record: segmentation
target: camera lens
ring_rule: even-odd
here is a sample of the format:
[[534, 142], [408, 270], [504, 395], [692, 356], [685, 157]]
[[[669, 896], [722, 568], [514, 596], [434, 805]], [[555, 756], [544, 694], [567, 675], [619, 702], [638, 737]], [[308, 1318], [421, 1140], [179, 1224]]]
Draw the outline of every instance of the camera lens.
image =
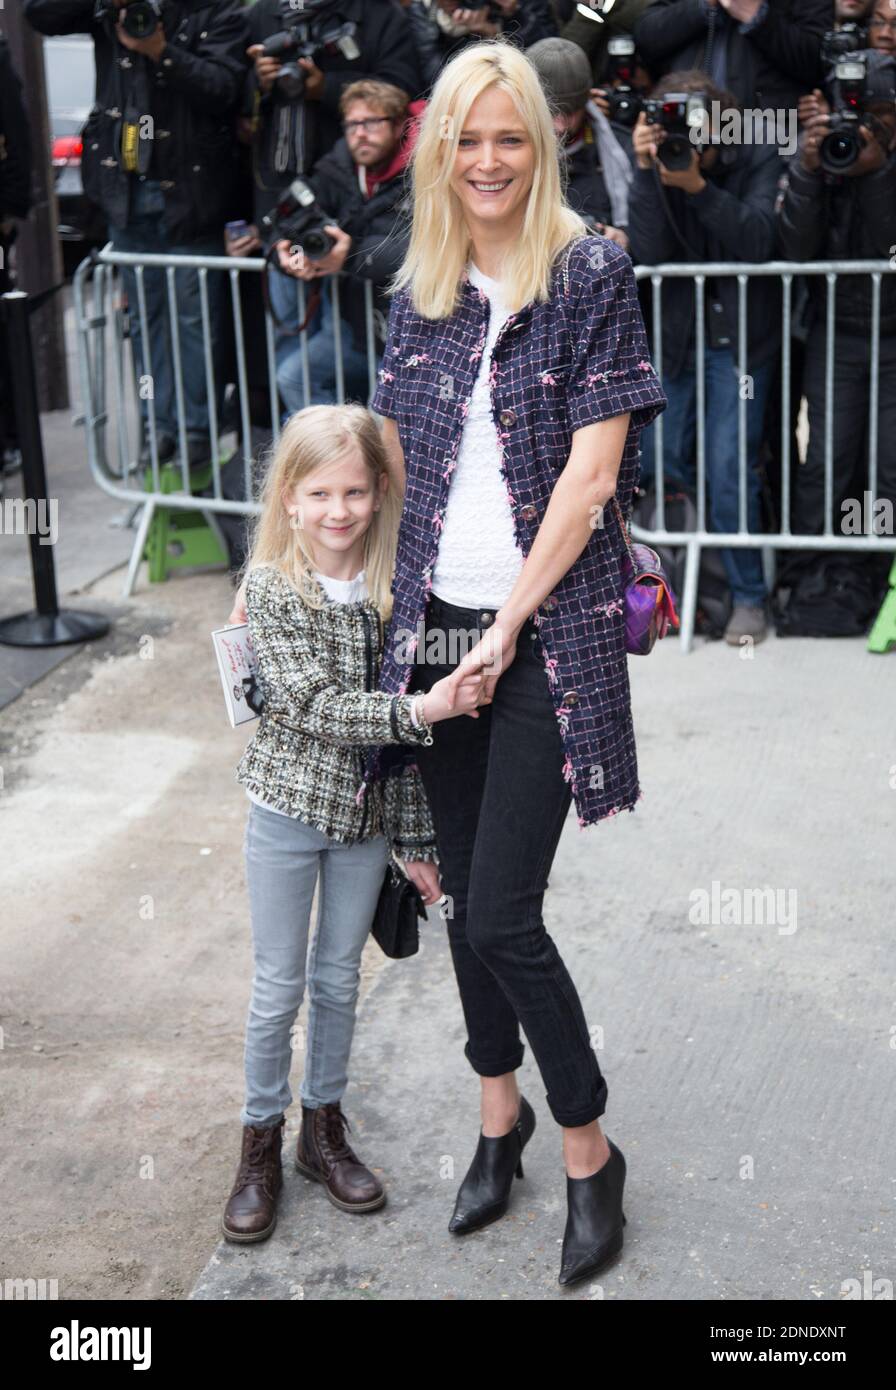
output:
[[665, 140], [658, 147], [657, 158], [669, 171], [684, 171], [690, 167], [693, 154], [698, 147], [692, 143], [688, 137], [680, 134], [668, 134]]
[[835, 130], [826, 135], [819, 145], [819, 155], [822, 166], [827, 172], [838, 173], [850, 168], [858, 160], [861, 150], [861, 143], [857, 134], [849, 130]]
[[121, 10], [121, 23], [123, 28], [128, 35], [136, 39], [142, 39], [151, 36], [156, 30], [158, 26], [158, 15], [155, 6], [148, 0], [132, 0]]

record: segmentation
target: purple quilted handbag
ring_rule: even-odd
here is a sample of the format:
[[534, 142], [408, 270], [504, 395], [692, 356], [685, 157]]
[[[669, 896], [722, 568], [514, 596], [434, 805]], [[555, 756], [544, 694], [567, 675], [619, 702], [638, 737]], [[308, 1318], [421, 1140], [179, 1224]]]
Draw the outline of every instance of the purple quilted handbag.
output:
[[626, 553], [623, 559], [624, 604], [627, 651], [631, 654], [648, 655], [657, 640], [665, 636], [670, 625], [677, 629], [680, 624], [675, 609], [672, 589], [659, 556], [651, 547], [641, 543], [633, 542], [622, 515], [618, 501], [615, 496], [612, 500], [626, 544]]

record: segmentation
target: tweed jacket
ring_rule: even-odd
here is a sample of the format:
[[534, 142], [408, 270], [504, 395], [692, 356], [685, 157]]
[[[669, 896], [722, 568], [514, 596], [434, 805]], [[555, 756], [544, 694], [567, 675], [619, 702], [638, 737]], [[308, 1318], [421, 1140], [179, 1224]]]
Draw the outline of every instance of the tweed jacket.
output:
[[[556, 259], [547, 303], [528, 302], [504, 322], [493, 347], [489, 378], [493, 416], [501, 448], [500, 464], [521, 553], [527, 556], [558, 477], [568, 461], [573, 432], [593, 422], [629, 412], [631, 418], [615, 491], [624, 515], [629, 512], [639, 472], [640, 432], [667, 403], [650, 361], [631, 260], [617, 245], [595, 235], [576, 238]], [[406, 692], [411, 680], [413, 655], [420, 634], [462, 429], [487, 334], [490, 302], [464, 273], [453, 314], [437, 322], [416, 314], [407, 288], [392, 298], [387, 342], [371, 409], [396, 421], [406, 466], [406, 486], [393, 587], [394, 604], [379, 683], [382, 693]], [[578, 558], [532, 616], [564, 748], [563, 775], [571, 787], [581, 829], [633, 805], [640, 796], [625, 643], [622, 571], [625, 537], [610, 507]], [[388, 778], [401, 770], [405, 755], [386, 748], [369, 754], [368, 776]]]
[[393, 852], [405, 861], [436, 858], [436, 841], [429, 808], [418, 770], [410, 760], [399, 775], [368, 789], [363, 780], [363, 758], [372, 744], [433, 742], [430, 724], [414, 725], [410, 714], [413, 695], [391, 695], [374, 689], [382, 653], [383, 623], [371, 599], [348, 603], [328, 603], [319, 611], [305, 604], [284, 575], [273, 567], [262, 566], [249, 571], [245, 602], [264, 704], [260, 722], [237, 767], [236, 780], [283, 812], [309, 823], [339, 842], [353, 843], [384, 833]]

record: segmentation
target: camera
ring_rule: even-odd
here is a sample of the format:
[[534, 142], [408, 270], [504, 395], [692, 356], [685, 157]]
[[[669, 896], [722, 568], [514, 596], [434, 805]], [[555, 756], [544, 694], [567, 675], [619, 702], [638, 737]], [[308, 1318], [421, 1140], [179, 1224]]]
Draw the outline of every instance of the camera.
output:
[[668, 93], [664, 97], [645, 100], [643, 107], [648, 124], [660, 126], [666, 133], [658, 148], [657, 158], [669, 171], [683, 171], [689, 169], [694, 151], [699, 154], [703, 148], [703, 142], [692, 138], [692, 132], [698, 129], [705, 131], [709, 125], [709, 111], [705, 93]]
[[867, 70], [865, 58], [856, 55], [836, 62], [830, 86], [831, 104], [830, 129], [819, 144], [819, 157], [822, 168], [828, 173], [841, 174], [857, 161], [864, 146], [859, 131], [864, 123], [864, 103]]
[[320, 260], [325, 258], [336, 243], [332, 235], [324, 230], [326, 224], [335, 222], [333, 218], [325, 214], [318, 204], [313, 190], [303, 179], [297, 178], [291, 183], [274, 208], [262, 218], [263, 225], [273, 234], [275, 239], [288, 238], [292, 244], [299, 246], [309, 260]]
[[281, 0], [280, 15], [285, 27], [282, 31], [269, 37], [263, 44], [263, 56], [278, 60], [283, 65], [272, 86], [273, 96], [285, 103], [296, 103], [303, 100], [306, 74], [298, 61], [299, 57], [315, 60], [324, 53], [338, 53], [349, 62], [360, 57], [360, 49], [356, 40], [357, 26], [351, 22], [325, 22], [325, 12], [333, 7], [333, 0], [304, 0], [300, 5], [291, 0]]
[[130, 0], [120, 8], [111, 3], [111, 0], [97, 0], [94, 13], [94, 20], [99, 23], [110, 17], [115, 24], [120, 20], [123, 29], [133, 39], [144, 39], [155, 33], [161, 21], [163, 0]]
[[642, 99], [632, 86], [636, 64], [634, 40], [629, 36], [612, 37], [608, 42], [608, 79], [611, 84], [604, 93], [609, 107], [609, 120], [629, 128], [633, 126], [642, 108]]
[[821, 59], [826, 68], [830, 68], [853, 52], [866, 48], [868, 44], [868, 30], [854, 21], [842, 24], [839, 29], [827, 32], [822, 40]]

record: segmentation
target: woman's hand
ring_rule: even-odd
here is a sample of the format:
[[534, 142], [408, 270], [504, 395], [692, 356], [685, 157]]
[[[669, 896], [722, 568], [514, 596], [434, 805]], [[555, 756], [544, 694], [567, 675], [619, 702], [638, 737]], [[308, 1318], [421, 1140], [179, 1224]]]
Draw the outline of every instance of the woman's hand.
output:
[[497, 682], [503, 672], [512, 662], [515, 655], [519, 629], [511, 627], [496, 617], [495, 623], [485, 632], [480, 640], [464, 657], [453, 672], [444, 681], [449, 690], [458, 689], [471, 673], [481, 669], [483, 673], [482, 696], [479, 703], [484, 704], [491, 702]]
[[246, 591], [248, 575], [242, 581], [235, 597], [233, 607], [227, 621], [230, 626], [248, 622], [248, 615], [246, 607]]
[[427, 723], [433, 723], [462, 714], [478, 717], [477, 706], [489, 702], [491, 697], [484, 698], [484, 676], [480, 666], [472, 665], [458, 680], [456, 671], [436, 682], [424, 697], [423, 712]]
[[429, 906], [439, 901], [443, 895], [438, 867], [435, 863], [427, 861], [401, 861], [407, 875], [417, 887], [425, 905]]

